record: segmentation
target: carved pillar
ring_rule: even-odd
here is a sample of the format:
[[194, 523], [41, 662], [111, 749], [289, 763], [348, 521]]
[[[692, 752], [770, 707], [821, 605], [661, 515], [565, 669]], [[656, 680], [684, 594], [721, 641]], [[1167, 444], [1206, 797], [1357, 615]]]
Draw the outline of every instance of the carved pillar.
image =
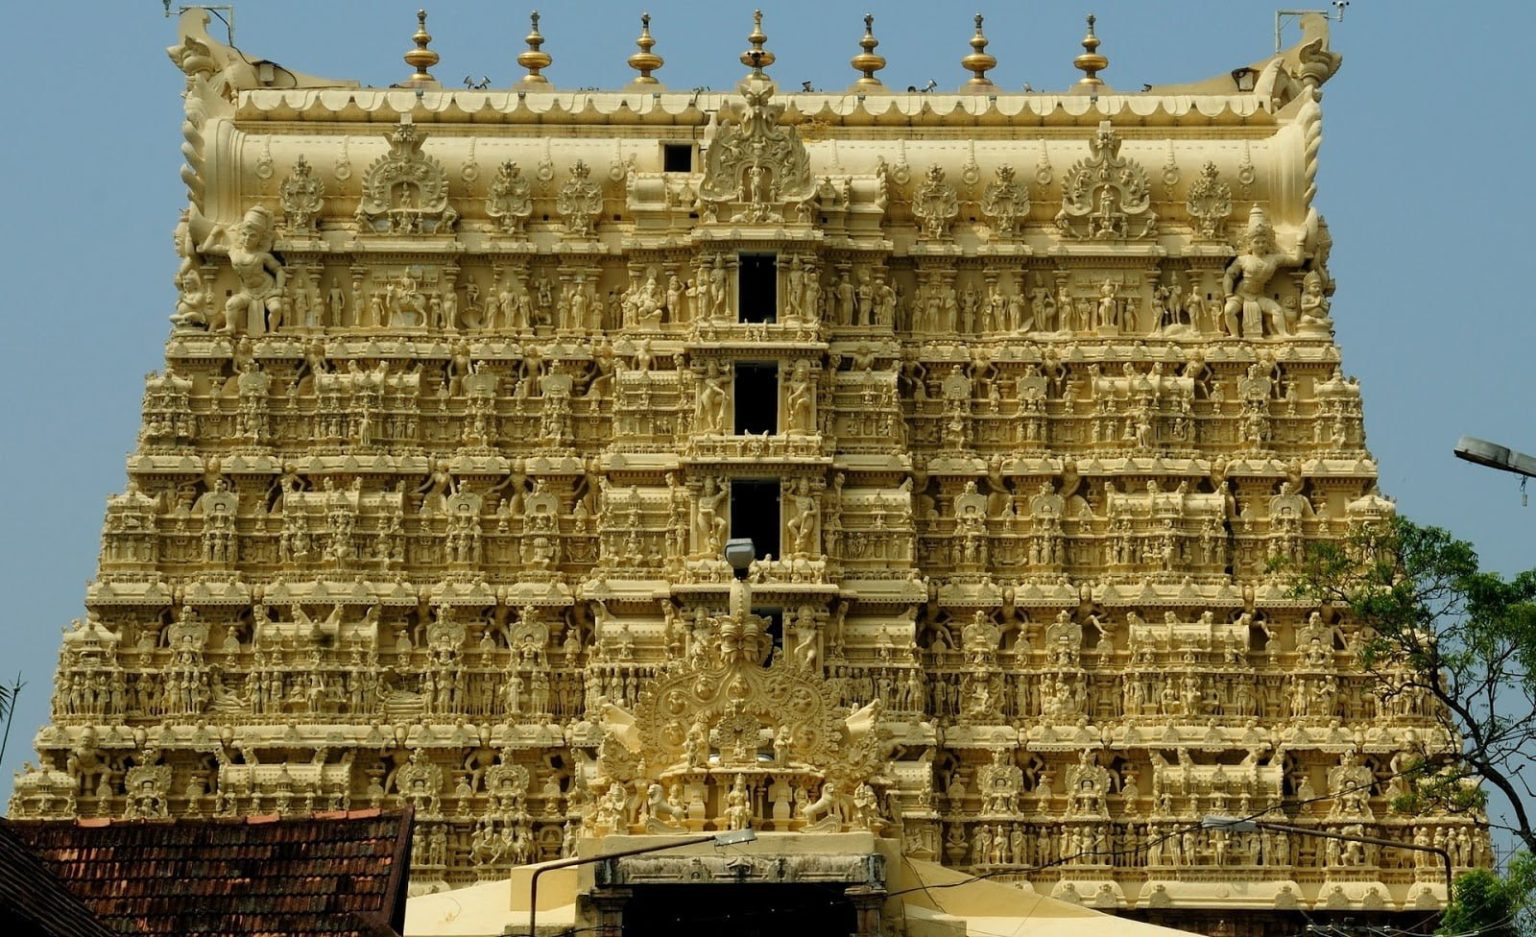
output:
[[594, 937], [621, 937], [623, 929], [623, 912], [632, 895], [632, 888], [605, 886], [594, 888], [589, 896], [595, 919], [593, 929]]
[[853, 905], [855, 912], [855, 929], [851, 937], [879, 937], [882, 933], [881, 916], [881, 908], [887, 897], [886, 889], [868, 885], [855, 885], [847, 888], [844, 893]]

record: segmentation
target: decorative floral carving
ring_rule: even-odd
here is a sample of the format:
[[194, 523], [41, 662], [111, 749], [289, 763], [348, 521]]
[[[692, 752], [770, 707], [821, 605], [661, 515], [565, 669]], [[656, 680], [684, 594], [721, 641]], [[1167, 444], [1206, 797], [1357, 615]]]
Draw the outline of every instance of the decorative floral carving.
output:
[[561, 188], [558, 194], [556, 208], [562, 219], [567, 234], [573, 238], [588, 239], [594, 237], [596, 220], [602, 211], [603, 203], [601, 189], [590, 177], [590, 168], [584, 161], [578, 160], [571, 169], [571, 176]]
[[390, 136], [390, 152], [374, 161], [365, 172], [362, 181], [362, 196], [355, 216], [362, 232], [370, 234], [448, 234], [452, 232], [460, 214], [449, 204], [447, 175], [439, 161], [421, 152], [426, 136], [411, 123], [402, 121]]
[[1139, 163], [1119, 155], [1121, 140], [1108, 121], [1102, 121], [1090, 142], [1090, 157], [1077, 161], [1066, 173], [1063, 182], [1063, 204], [1055, 219], [1058, 229], [1066, 236], [1078, 239], [1113, 240], [1129, 240], [1150, 237], [1155, 235], [1157, 216], [1151, 208], [1150, 190], [1145, 171]]
[[1007, 163], [996, 168], [994, 180], [984, 190], [981, 201], [981, 212], [993, 221], [993, 232], [997, 237], [1012, 238], [1020, 233], [1020, 219], [1028, 214], [1031, 205], [1027, 189], [1016, 181], [1014, 169]]
[[311, 166], [301, 154], [290, 173], [280, 185], [280, 203], [283, 210], [286, 229], [292, 233], [311, 233], [315, 231], [318, 216], [323, 206], [324, 184], [314, 175]]
[[496, 221], [503, 233], [516, 235], [524, 233], [526, 223], [532, 212], [531, 185], [522, 175], [520, 168], [515, 161], [507, 160], [498, 167], [497, 174], [491, 185], [486, 205], [487, 215]]
[[724, 116], [713, 143], [705, 153], [704, 177], [699, 188], [700, 200], [711, 203], [741, 203], [742, 209], [731, 217], [733, 221], [749, 223], [782, 222], [782, 206], [802, 202], [812, 195], [813, 185], [808, 154], [795, 128], [777, 123], [785, 107], [769, 103], [776, 86], [765, 80], [747, 80], [739, 86], [745, 104]]
[[1230, 186], [1220, 179], [1215, 163], [1207, 161], [1204, 166], [1200, 176], [1190, 187], [1186, 207], [1199, 237], [1208, 240], [1219, 239], [1232, 210], [1231, 191]]
[[925, 180], [918, 188], [912, 201], [912, 212], [918, 221], [920, 238], [927, 240], [948, 240], [950, 225], [959, 212], [959, 202], [955, 187], [946, 181], [944, 169], [935, 163], [928, 168]]

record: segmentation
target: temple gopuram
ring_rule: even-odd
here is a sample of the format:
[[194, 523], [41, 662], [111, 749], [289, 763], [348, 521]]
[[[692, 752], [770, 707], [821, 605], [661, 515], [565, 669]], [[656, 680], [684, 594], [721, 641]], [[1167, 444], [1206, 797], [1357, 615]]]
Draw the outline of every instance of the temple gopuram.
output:
[[554, 86], [536, 14], [513, 87], [445, 89], [422, 13], [401, 84], [376, 88], [299, 73], [219, 42], [198, 9], [184, 13], [170, 59], [186, 76], [181, 213], [164, 369], [148, 376], [125, 491], [108, 499], [97, 574], [62, 645], [51, 714], [9, 805], [14, 818], [146, 820], [413, 809], [412, 893], [511, 880], [517, 867], [729, 831], [754, 831], [749, 846], [638, 855], [585, 868], [579, 916], [606, 934], [664, 932], [662, 906], [777, 887], [788, 905], [831, 901], [820, 934], [949, 934], [940, 915], [914, 925], [896, 876], [917, 868], [1148, 922], [1232, 935], [1291, 934], [1306, 920], [1420, 922], [1445, 902], [1445, 870], [1490, 864], [1486, 824], [1476, 817], [1402, 813], [1408, 763], [1457, 744], [1428, 702], [1363, 673], [1357, 624], [1297, 596], [1284, 562], [1392, 514], [1364, 438], [1359, 384], [1343, 375], [1331, 324], [1330, 238], [1317, 193], [1323, 86], [1339, 67], [1323, 15], [1306, 14], [1296, 46], [1209, 81], [1123, 93], [1108, 86], [1092, 16], [1069, 90], [1021, 93], [996, 86], [979, 15], [958, 91], [889, 89], [869, 17], [846, 92], [780, 89], [759, 14], [733, 91], [666, 91], [647, 16], [625, 89], [575, 92]]

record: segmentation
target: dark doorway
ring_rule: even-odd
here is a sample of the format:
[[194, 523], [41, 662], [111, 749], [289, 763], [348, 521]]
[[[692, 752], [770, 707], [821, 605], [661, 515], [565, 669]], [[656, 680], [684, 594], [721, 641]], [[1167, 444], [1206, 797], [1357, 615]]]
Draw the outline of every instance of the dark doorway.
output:
[[687, 173], [693, 171], [693, 146], [689, 144], [663, 143], [663, 171], [669, 173]]
[[783, 630], [783, 613], [781, 608], [775, 607], [754, 607], [752, 613], [766, 620], [765, 632], [771, 640], [773, 649], [785, 649]]
[[777, 304], [777, 257], [773, 254], [745, 254], [740, 254], [738, 272], [739, 294], [738, 300], [739, 321], [749, 323], [772, 322], [776, 320]]
[[777, 434], [779, 404], [778, 363], [737, 362], [734, 367], [734, 384], [735, 434]]
[[777, 558], [780, 554], [780, 499], [781, 489], [779, 479], [765, 480], [735, 480], [731, 482], [730, 507], [731, 519], [730, 534], [732, 538], [752, 538], [756, 558], [760, 559], [770, 554]]
[[852, 903], [844, 896], [844, 884], [719, 884], [637, 885], [623, 912], [623, 937], [783, 937], [846, 937], [856, 931], [857, 924]]

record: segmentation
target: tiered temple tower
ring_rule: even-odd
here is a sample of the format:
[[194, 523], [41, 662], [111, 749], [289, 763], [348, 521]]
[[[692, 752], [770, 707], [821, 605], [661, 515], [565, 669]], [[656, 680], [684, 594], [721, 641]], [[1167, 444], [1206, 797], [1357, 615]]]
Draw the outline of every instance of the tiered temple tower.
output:
[[[1391, 513], [1363, 438], [1359, 386], [1342, 376], [1330, 322], [1329, 232], [1315, 204], [1323, 84], [1339, 66], [1316, 15], [1296, 48], [1209, 82], [1122, 95], [1106, 86], [1092, 28], [1070, 93], [1013, 93], [992, 85], [980, 18], [959, 93], [892, 93], [867, 30], [850, 93], [784, 93], [767, 74], [773, 59], [759, 23], [734, 93], [665, 92], [647, 27], [627, 90], [573, 94], [552, 88], [536, 22], [515, 88], [443, 90], [422, 18], [404, 85], [374, 89], [297, 74], [216, 42], [192, 11], [170, 56], [187, 77], [179, 290], [163, 371], [150, 377], [126, 491], [111, 498], [85, 616], [64, 638], [52, 715], [10, 804], [13, 816], [146, 818], [299, 812], [411, 803], [418, 822], [411, 880], [417, 889], [505, 877], [511, 866], [571, 851], [584, 837], [752, 826], [767, 833], [870, 831], [902, 852], [1087, 904], [1197, 922], [1236, 911], [1435, 909], [1445, 886], [1434, 856], [1302, 836], [1199, 828], [1202, 815], [1258, 815], [1323, 830], [1446, 847], [1460, 866], [1486, 862], [1485, 834], [1471, 819], [1394, 813], [1395, 774], [1415, 752], [1451, 744], [1421, 698], [1383, 695], [1358, 667], [1356, 625], [1294, 598], [1274, 563]], [[737, 580], [723, 552], [728, 538], [751, 538], [757, 557]]]

